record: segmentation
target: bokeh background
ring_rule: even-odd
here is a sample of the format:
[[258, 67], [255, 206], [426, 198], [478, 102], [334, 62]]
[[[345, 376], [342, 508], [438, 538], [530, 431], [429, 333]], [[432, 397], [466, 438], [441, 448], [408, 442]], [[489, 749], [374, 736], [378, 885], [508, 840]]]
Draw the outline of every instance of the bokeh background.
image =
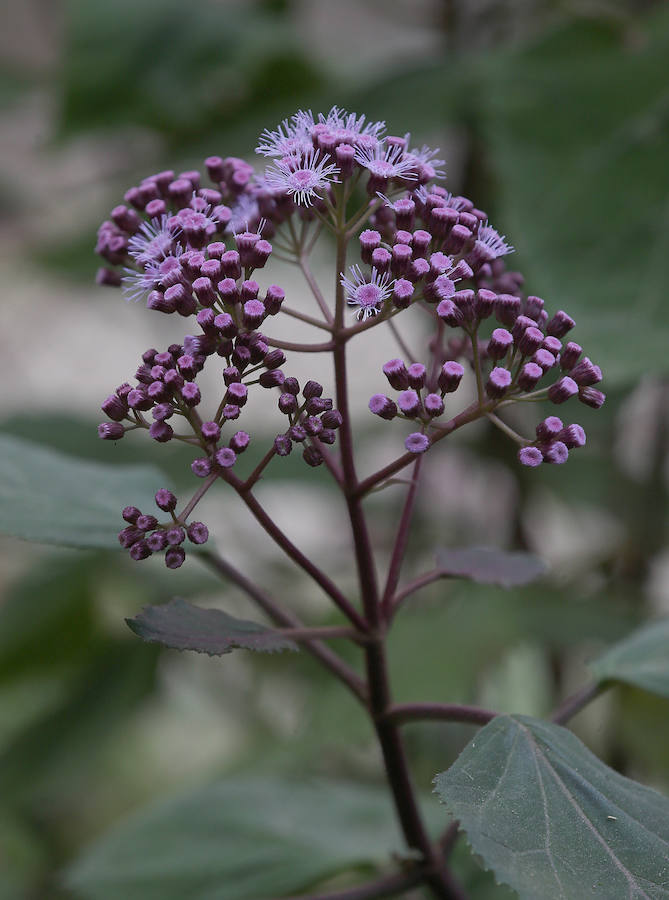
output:
[[[154, 170], [196, 168], [207, 154], [251, 156], [258, 134], [302, 106], [327, 111], [334, 103], [387, 121], [390, 133], [412, 132], [415, 141], [442, 147], [450, 190], [472, 196], [518, 249], [512, 263], [527, 275], [527, 289], [575, 316], [575, 337], [604, 369], [607, 404], [597, 413], [584, 407], [572, 413], [588, 431], [588, 446], [564, 466], [522, 471], [509, 440], [485, 424], [471, 428], [435, 457], [420, 501], [408, 572], [429, 568], [435, 547], [472, 543], [535, 551], [550, 564], [550, 576], [538, 585], [511, 591], [455, 584], [433, 586], [414, 598], [399, 617], [391, 647], [397, 699], [471, 702], [539, 716], [587, 679], [586, 661], [645, 619], [669, 614], [669, 551], [666, 544], [669, 334], [669, 6], [661, 2], [486, 0], [240, 0], [113, 0], [4, 0], [0, 52], [0, 356], [3, 366], [0, 431], [107, 464], [155, 460], [184, 491], [192, 486], [186, 453], [138, 439], [111, 445], [95, 438], [101, 399], [132, 373], [144, 348], [176, 339], [179, 325], [123, 301], [119, 292], [94, 286], [96, 228], [129, 186]], [[191, 562], [175, 574], [150, 561], [139, 566], [116, 554], [57, 550], [2, 537], [0, 549], [0, 899], [65, 900], [60, 874], [98, 835], [163, 795], [260, 771], [272, 777], [314, 775], [380, 784], [380, 765], [369, 728], [352, 700], [305, 657], [237, 654], [214, 660], [143, 645], [125, 626], [124, 617], [176, 594], [253, 618], [242, 596]], [[610, 766], [647, 784], [669, 791], [669, 705], [629, 687], [605, 696], [574, 720], [575, 730]], [[261, 496], [298, 542], [352, 587], [344, 517], [325, 471], [307, 469], [291, 459], [273, 469]], [[251, 522], [222, 491], [204, 512], [233, 561], [251, 568], [314, 624], [337, 621], [321, 599], [261, 538]], [[377, 367], [396, 350], [375, 333], [362, 351], [353, 382], [363, 469], [395, 455], [405, 435], [369, 420], [366, 399], [384, 386]], [[473, 732], [464, 726], [430, 724], [406, 729], [418, 784], [427, 795], [433, 774], [448, 767]], [[389, 489], [369, 503], [379, 543], [389, 540], [399, 497]], [[508, 896], [459, 851], [458, 867], [476, 899]], [[296, 273], [285, 269], [278, 281], [298, 296]], [[323, 360], [301, 372], [329, 379]], [[259, 419], [258, 446], [272, 429]]]

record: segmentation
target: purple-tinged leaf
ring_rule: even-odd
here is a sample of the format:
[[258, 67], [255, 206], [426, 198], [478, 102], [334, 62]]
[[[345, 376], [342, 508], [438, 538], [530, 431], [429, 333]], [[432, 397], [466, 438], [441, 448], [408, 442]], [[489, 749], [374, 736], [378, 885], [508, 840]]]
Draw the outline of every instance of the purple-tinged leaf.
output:
[[547, 570], [546, 564], [538, 557], [532, 554], [519, 552], [506, 552], [488, 548], [478, 548], [447, 548], [437, 551], [437, 566], [443, 577], [465, 578], [481, 584], [493, 584], [505, 587], [524, 585], [542, 576]]
[[299, 649], [296, 644], [270, 628], [250, 621], [235, 618], [218, 609], [205, 609], [192, 605], [178, 597], [166, 604], [157, 606], [147, 606], [136, 617], [126, 620], [130, 628], [145, 641], [157, 643], [176, 650], [191, 650], [215, 656], [226, 654], [235, 649], [247, 649], [262, 652], [274, 652]]

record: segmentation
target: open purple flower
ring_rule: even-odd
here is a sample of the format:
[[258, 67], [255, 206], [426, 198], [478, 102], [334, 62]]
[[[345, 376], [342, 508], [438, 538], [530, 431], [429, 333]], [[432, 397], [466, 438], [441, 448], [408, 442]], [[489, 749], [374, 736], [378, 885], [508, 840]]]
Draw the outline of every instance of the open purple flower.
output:
[[329, 158], [312, 147], [306, 154], [282, 158], [268, 168], [265, 173], [265, 183], [272, 191], [288, 193], [297, 205], [310, 206], [316, 197], [323, 193], [330, 184], [338, 181], [339, 168], [328, 161]]
[[355, 158], [357, 162], [374, 176], [385, 181], [396, 178], [414, 180], [417, 176], [417, 166], [414, 158], [405, 153], [404, 147], [393, 144], [386, 146], [379, 143], [372, 146], [366, 145], [357, 147]]
[[299, 111], [289, 119], [284, 119], [275, 130], [265, 129], [261, 135], [255, 152], [265, 156], [279, 158], [304, 154], [312, 148], [311, 130], [314, 124], [313, 115], [309, 112]]
[[350, 267], [352, 278], [341, 275], [341, 283], [344, 288], [347, 305], [358, 308], [357, 316], [358, 320], [363, 321], [378, 314], [381, 310], [385, 302], [391, 295], [394, 282], [388, 272], [381, 274], [373, 267], [369, 281], [364, 276], [358, 265]]

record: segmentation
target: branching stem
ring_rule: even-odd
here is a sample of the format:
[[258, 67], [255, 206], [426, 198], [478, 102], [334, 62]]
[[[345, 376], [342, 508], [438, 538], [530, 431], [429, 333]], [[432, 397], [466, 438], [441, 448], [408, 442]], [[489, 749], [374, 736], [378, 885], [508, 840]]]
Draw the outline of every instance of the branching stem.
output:
[[[235, 584], [278, 626], [287, 628], [304, 630], [305, 626], [299, 618], [291, 611], [285, 609], [268, 593], [221, 556], [212, 551], [204, 551], [197, 556], [221, 576]], [[363, 681], [353, 669], [333, 651], [319, 640], [313, 639], [304, 641], [304, 647], [352, 691], [354, 695], [364, 706], [367, 702], [367, 692]]]

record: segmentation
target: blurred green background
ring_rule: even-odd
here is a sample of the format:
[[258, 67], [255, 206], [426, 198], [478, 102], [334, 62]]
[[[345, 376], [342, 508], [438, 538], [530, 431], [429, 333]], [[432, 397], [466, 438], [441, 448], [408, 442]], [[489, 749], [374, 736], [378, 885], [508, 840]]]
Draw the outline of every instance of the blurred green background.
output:
[[[128, 439], [114, 447], [96, 439], [100, 400], [133, 371], [139, 354], [176, 328], [93, 283], [95, 229], [132, 183], [155, 170], [197, 168], [208, 154], [251, 156], [257, 135], [302, 106], [327, 111], [334, 103], [387, 122], [390, 133], [405, 133], [444, 150], [450, 190], [469, 194], [518, 249], [512, 264], [526, 274], [528, 290], [577, 319], [575, 337], [604, 371], [607, 402], [598, 414], [584, 407], [571, 412], [588, 431], [588, 446], [564, 467], [520, 470], [509, 442], [490, 427], [474, 427], [443, 453], [423, 492], [408, 571], [422, 571], [439, 545], [474, 543], [536, 551], [552, 565], [541, 585], [510, 591], [442, 583], [417, 596], [399, 616], [391, 650], [397, 699], [477, 702], [508, 711], [542, 715], [587, 678], [586, 660], [651, 616], [669, 615], [669, 552], [666, 545], [669, 328], [669, 6], [660, 2], [546, 2], [483, 0], [194, 2], [187, 6], [174, 0], [5, 0], [5, 27], [0, 38], [0, 272], [0, 356], [5, 367], [0, 430], [108, 465], [155, 460], [177, 485], [192, 486], [184, 451]], [[57, 550], [0, 538], [0, 900], [68, 899], [59, 874], [95, 837], [159, 796], [257, 772], [280, 778], [305, 775], [380, 784], [380, 764], [369, 728], [353, 701], [305, 656], [203, 658], [144, 646], [125, 626], [123, 617], [176, 594], [258, 619], [235, 589], [217, 584], [195, 561], [173, 574], [151, 561], [139, 567], [115, 553]], [[669, 791], [669, 704], [629, 688], [601, 699], [573, 722], [577, 733], [612, 766], [645, 783]], [[267, 504], [325, 566], [353, 585], [341, 513], [327, 476], [288, 460], [265, 489]], [[336, 622], [320, 597], [258, 537], [252, 523], [225, 498], [208, 508], [236, 562], [250, 566], [313, 623]], [[428, 795], [432, 776], [451, 764], [472, 729], [432, 724], [406, 729], [418, 785]], [[355, 382], [362, 460], [371, 466], [390, 438], [365, 416], [366, 399], [384, 386], [371, 367]], [[399, 497], [386, 490], [369, 504], [377, 539], [388, 541]], [[460, 853], [457, 863], [475, 898], [507, 896]], [[306, 820], [328, 814], [299, 798]], [[151, 898], [149, 890], [101, 897]]]

